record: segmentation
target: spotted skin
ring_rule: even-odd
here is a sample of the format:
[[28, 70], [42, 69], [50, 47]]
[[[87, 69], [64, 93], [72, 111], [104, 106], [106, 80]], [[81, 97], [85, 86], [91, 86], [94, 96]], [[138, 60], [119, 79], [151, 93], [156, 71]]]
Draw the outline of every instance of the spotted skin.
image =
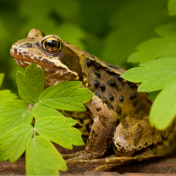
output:
[[[45, 88], [66, 81], [74, 81], [79, 80], [83, 83], [82, 87], [89, 89], [95, 94], [90, 102], [86, 103], [87, 111], [79, 113], [62, 111], [64, 114], [77, 120], [78, 124], [76, 126], [83, 134], [85, 141], [87, 140], [84, 151], [67, 155], [62, 155], [66, 158], [70, 158], [66, 163], [93, 163], [100, 162], [98, 158], [102, 158], [107, 152], [112, 145], [117, 156], [123, 155], [127, 157], [124, 161], [127, 162], [133, 160], [136, 154], [136, 159], [141, 157], [135, 152], [144, 151], [143, 158], [153, 157], [157, 155], [159, 156], [164, 151], [157, 151], [151, 155], [146, 154], [152, 144], [158, 145], [161, 142], [158, 138], [152, 130], [147, 116], [152, 102], [145, 93], [137, 92], [138, 85], [127, 81], [120, 77], [125, 71], [123, 68], [106, 63], [100, 60], [96, 57], [71, 44], [64, 41], [59, 37], [55, 35], [49, 35], [45, 36], [43, 32], [37, 29], [31, 29], [26, 38], [19, 41], [12, 45], [10, 52], [15, 59], [16, 64], [26, 69], [27, 66], [32, 62], [36, 63], [39, 68], [43, 68], [45, 73]], [[160, 138], [159, 139], [165, 140], [167, 139], [172, 130], [172, 126], [164, 132], [156, 132]], [[107, 160], [102, 160], [104, 165], [109, 162], [113, 165], [120, 162], [123, 163], [123, 158], [118, 160], [115, 156]], [[58, 39], [60, 48], [57, 48], [57, 43], [55, 40], [56, 45], [53, 49], [47, 41], [51, 41], [54, 37]], [[166, 145], [170, 153], [174, 143], [172, 144]], [[48, 46], [44, 46], [46, 42]], [[145, 142], [142, 141], [144, 137]]]

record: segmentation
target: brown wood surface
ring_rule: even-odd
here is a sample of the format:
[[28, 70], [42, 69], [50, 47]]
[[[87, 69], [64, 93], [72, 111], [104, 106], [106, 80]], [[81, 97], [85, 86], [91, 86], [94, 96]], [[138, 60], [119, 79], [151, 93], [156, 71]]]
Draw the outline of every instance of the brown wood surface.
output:
[[[176, 153], [175, 151], [173, 155], [158, 159], [145, 161], [132, 163], [131, 164], [119, 166], [106, 171], [100, 172], [92, 172], [90, 171], [96, 167], [97, 166], [91, 165], [68, 165], [68, 171], [64, 173], [62, 172], [59, 174], [68, 176], [71, 175], [118, 175], [122, 174], [126, 176], [132, 176], [137, 175], [135, 176], [142, 175], [148, 175], [146, 176], [155, 175], [164, 175], [162, 176], [169, 175], [176, 175]], [[13, 163], [11, 163], [8, 161], [0, 162], [0, 175], [25, 175], [25, 161], [24, 156], [17, 161]]]

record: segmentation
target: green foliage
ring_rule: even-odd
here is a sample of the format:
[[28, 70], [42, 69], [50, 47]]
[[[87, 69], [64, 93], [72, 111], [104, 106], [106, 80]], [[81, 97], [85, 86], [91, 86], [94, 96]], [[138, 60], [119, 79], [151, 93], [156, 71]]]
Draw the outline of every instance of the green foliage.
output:
[[168, 5], [169, 15], [172, 16], [176, 15], [176, 7], [175, 9], [176, 5], [176, 0], [169, 0]]
[[4, 78], [4, 74], [2, 72], [0, 75], [0, 88], [1, 86]]
[[31, 125], [23, 124], [21, 125], [16, 125], [18, 126], [9, 131], [4, 135], [0, 137], [0, 141], [1, 145], [0, 146], [0, 161], [3, 161], [8, 159], [9, 158], [10, 158], [10, 162], [13, 162], [17, 160], [24, 152], [28, 144], [32, 137], [33, 133], [33, 128]]
[[[150, 92], [159, 90], [163, 90], [158, 94], [152, 106], [150, 114], [150, 123], [158, 129], [163, 130], [167, 128], [175, 117], [176, 113], [175, 109], [176, 101], [175, 102], [176, 94], [175, 92], [176, 78], [176, 23], [172, 22], [165, 25], [160, 26], [156, 28], [156, 32], [160, 37], [150, 39], [145, 41], [136, 47], [138, 51], [131, 54], [128, 59], [129, 62], [139, 62], [141, 67], [136, 67], [129, 70], [122, 75], [123, 78], [136, 83], [141, 83], [138, 89], [139, 91]], [[168, 6], [169, 14], [172, 16], [176, 14], [176, 0], [171, 0], [168, 2]]]
[[[80, 111], [84, 111], [86, 107], [82, 104], [90, 100], [94, 94], [87, 89], [83, 88], [79, 88], [82, 83], [77, 81], [58, 84], [47, 89], [43, 92], [45, 76], [43, 70], [37, 68], [36, 64], [32, 63], [26, 70], [24, 75], [20, 72], [17, 73], [17, 82], [19, 94], [23, 100], [14, 100], [15, 96], [8, 91], [4, 91], [5, 97], [0, 105], [0, 161], [7, 160], [9, 157], [11, 162], [16, 161], [26, 149], [26, 170], [28, 175], [58, 175], [58, 169], [63, 171], [67, 170], [66, 164], [59, 152], [54, 147], [50, 141], [54, 142], [68, 149], [72, 149], [72, 145], [80, 146], [84, 144], [81, 136], [81, 132], [72, 126], [78, 122], [70, 118], [67, 118], [62, 114], [52, 107], [59, 109], [66, 110], [70, 109], [74, 111], [78, 110]], [[66, 99], [65, 109], [59, 100], [60, 96]], [[29, 110], [27, 102], [34, 105], [31, 111]], [[78, 100], [74, 104], [72, 99], [76, 98]], [[44, 102], [48, 99], [50, 105]], [[59, 102], [57, 106], [56, 100]], [[0, 96], [1, 98], [1, 91]]]
[[138, 62], [143, 63], [148, 61], [153, 60], [160, 57], [174, 57], [176, 54], [176, 44], [175, 40], [176, 34], [176, 24], [172, 23], [167, 25], [161, 26], [156, 29], [156, 33], [162, 36], [163, 37], [153, 38], [144, 42], [137, 47], [138, 51], [130, 55], [129, 59], [127, 60], [130, 62]]
[[62, 110], [75, 111], [85, 111], [86, 109], [83, 103], [90, 101], [93, 95], [94, 94], [86, 89], [78, 88], [80, 87], [82, 83], [78, 81], [75, 84], [75, 81], [70, 81], [68, 82], [64, 82], [60, 84], [57, 84], [53, 86], [48, 88], [43, 92], [39, 98], [39, 102], [44, 105], [54, 108]]
[[27, 175], [58, 175], [58, 170], [65, 171], [67, 170], [67, 167], [65, 162], [62, 157], [56, 149], [52, 144], [52, 143], [45, 138], [40, 136], [36, 136], [32, 139], [31, 139], [30, 143], [27, 147], [26, 152], [26, 171]]
[[144, 63], [139, 67], [133, 68], [129, 70], [122, 75], [123, 78], [129, 80], [127, 81], [136, 82], [138, 83], [143, 82], [139, 85], [138, 90], [142, 92], [150, 92], [163, 89], [159, 94], [155, 100], [152, 106], [150, 114], [150, 120], [151, 124], [157, 128], [157, 129], [162, 130], [166, 129], [170, 124], [174, 118], [176, 114], [176, 100], [175, 102], [176, 94], [176, 88], [175, 90], [176, 82], [176, 58], [167, 58], [163, 59], [160, 59]]
[[[0, 93], [0, 98], [1, 102], [0, 100], [0, 106], [4, 103], [6, 102], [14, 99], [18, 97], [14, 94], [10, 92], [12, 91], [8, 90], [1, 90]], [[2, 72], [0, 75], [0, 88], [1, 86], [4, 78], [4, 74]]]
[[20, 96], [22, 100], [29, 104], [35, 104], [38, 100], [38, 98], [43, 91], [44, 87], [44, 83], [45, 77], [43, 69], [38, 69], [36, 64], [32, 63], [25, 71], [25, 74], [21, 73], [22, 72], [17, 72], [17, 81], [18, 91]]
[[3, 103], [14, 99], [18, 97], [14, 94], [10, 92], [12, 91], [8, 90], [1, 90], [0, 93], [0, 101], [1, 99], [0, 105], [3, 104]]
[[63, 117], [65, 116], [58, 111], [54, 109], [41, 104], [42, 103], [37, 103], [33, 106], [32, 111], [32, 113], [36, 120], [38, 120], [44, 117], [51, 116], [63, 116]]
[[32, 121], [32, 114], [30, 110], [28, 110], [28, 105], [24, 102], [21, 100], [13, 100], [11, 101], [6, 102], [1, 106], [0, 107], [0, 136], [19, 125], [24, 124], [30, 124]]
[[116, 11], [110, 20], [110, 23], [113, 28], [108, 34], [105, 40], [106, 42], [106, 46], [103, 52], [102, 56], [105, 61], [121, 65], [122, 66], [126, 64], [126, 59], [135, 49], [137, 45], [148, 38], [156, 36], [154, 32], [154, 28], [161, 24], [166, 20], [167, 16], [163, 8], [166, 4], [166, 1], [160, 0], [161, 1], [155, 0], [156, 1], [150, 0], [134, 0], [130, 1], [126, 1], [119, 6], [118, 5]]
[[176, 81], [176, 58], [167, 58], [163, 59], [160, 59], [148, 62], [146, 62], [140, 65], [142, 67], [136, 67], [129, 70], [122, 75], [123, 78], [126, 79], [131, 82], [141, 83], [138, 88], [138, 91], [143, 92], [150, 92], [160, 90], [164, 88], [171, 82]]
[[56, 143], [67, 149], [72, 149], [72, 144], [76, 146], [84, 145], [84, 144], [81, 138], [81, 132], [74, 128], [69, 127], [72, 126], [76, 124], [78, 122], [75, 120], [70, 118], [66, 118], [61, 116], [49, 116], [36, 121], [35, 128], [36, 132], [41, 136], [45, 137], [51, 141]]
[[150, 116], [150, 120], [151, 124], [157, 128], [157, 129], [162, 130], [166, 129], [170, 124], [175, 117], [176, 113], [176, 103], [175, 99], [176, 95], [176, 81], [169, 83], [159, 94], [155, 100], [151, 109]]

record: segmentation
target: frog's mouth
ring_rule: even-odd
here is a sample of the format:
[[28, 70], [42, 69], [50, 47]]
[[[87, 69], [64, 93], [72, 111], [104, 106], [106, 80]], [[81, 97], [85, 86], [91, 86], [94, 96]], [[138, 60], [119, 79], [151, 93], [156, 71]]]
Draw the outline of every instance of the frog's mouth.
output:
[[44, 57], [42, 57], [40, 52], [35, 52], [35, 49], [25, 48], [19, 49], [17, 48], [15, 44], [11, 46], [10, 53], [13, 58], [14, 56], [15, 63], [19, 66], [24, 68], [25, 70], [32, 62], [37, 64], [38, 68], [42, 68], [44, 70], [45, 74], [45, 87], [51, 86], [61, 82], [72, 80], [79, 80], [79, 78], [78, 74], [70, 70], [57, 59], [56, 57], [50, 58], [46, 56]]

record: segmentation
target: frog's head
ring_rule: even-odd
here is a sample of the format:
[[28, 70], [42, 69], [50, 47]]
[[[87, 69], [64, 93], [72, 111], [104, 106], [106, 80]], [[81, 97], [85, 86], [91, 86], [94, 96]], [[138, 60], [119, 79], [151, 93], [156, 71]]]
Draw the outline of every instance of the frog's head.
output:
[[45, 82], [45, 87], [50, 86], [64, 81], [73, 80], [82, 80], [82, 70], [79, 57], [80, 53], [82, 54], [82, 50], [77, 47], [66, 42], [61, 40], [61, 38], [55, 35], [49, 35], [45, 36], [43, 32], [38, 29], [33, 29], [28, 32], [26, 39], [19, 40], [19, 41], [12, 45], [11, 50], [10, 48], [10, 53], [15, 59], [16, 64], [25, 69], [29, 64], [33, 62], [37, 64], [39, 68], [43, 68], [45, 72], [46, 81]]

